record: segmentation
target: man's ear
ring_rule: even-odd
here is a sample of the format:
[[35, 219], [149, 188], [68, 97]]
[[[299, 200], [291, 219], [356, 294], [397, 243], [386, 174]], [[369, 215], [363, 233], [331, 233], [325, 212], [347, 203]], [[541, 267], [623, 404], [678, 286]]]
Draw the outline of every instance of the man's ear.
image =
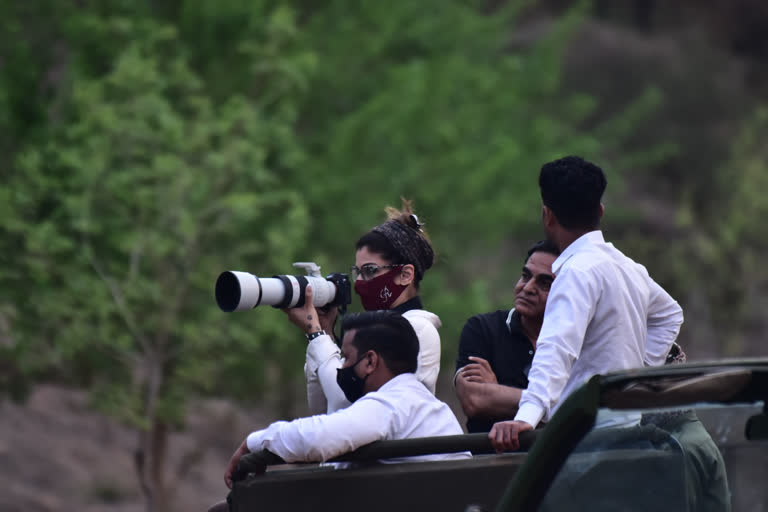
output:
[[545, 227], [553, 227], [557, 221], [553, 211], [546, 205], [542, 205], [542, 220]]
[[415, 267], [411, 264], [405, 264], [401, 269], [400, 273], [395, 280], [396, 284], [407, 286], [413, 282], [415, 278]]
[[365, 364], [365, 370], [366, 376], [376, 371], [379, 365], [382, 361], [377, 352], [373, 351], [369, 351], [366, 355], [367, 360]]
[[602, 217], [604, 213], [605, 208], [603, 203], [600, 203], [600, 209], [599, 216]]

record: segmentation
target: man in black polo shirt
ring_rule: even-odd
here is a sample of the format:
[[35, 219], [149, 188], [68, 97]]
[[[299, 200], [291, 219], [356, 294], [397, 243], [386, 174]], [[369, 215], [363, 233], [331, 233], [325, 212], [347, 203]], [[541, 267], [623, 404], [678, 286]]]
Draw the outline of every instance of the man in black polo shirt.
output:
[[488, 432], [495, 422], [514, 417], [518, 406], [521, 390], [527, 387], [527, 379], [542, 322], [549, 289], [554, 278], [551, 267], [559, 252], [555, 245], [546, 240], [534, 244], [528, 252], [520, 278], [515, 286], [515, 307], [511, 310], [501, 310], [474, 316], [467, 321], [462, 331], [459, 346], [456, 375], [454, 381], [458, 398], [467, 417], [467, 431], [472, 432]]

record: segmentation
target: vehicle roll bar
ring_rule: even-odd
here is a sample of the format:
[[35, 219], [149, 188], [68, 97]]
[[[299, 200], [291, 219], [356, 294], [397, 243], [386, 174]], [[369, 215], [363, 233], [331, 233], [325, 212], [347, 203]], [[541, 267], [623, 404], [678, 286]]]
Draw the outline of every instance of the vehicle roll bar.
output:
[[[371, 462], [383, 459], [387, 459], [469, 451], [475, 454], [487, 454], [496, 453], [489, 440], [487, 433], [475, 433], [458, 435], [378, 441], [361, 447], [356, 450], [329, 460], [328, 462], [356, 462], [360, 463]], [[267, 450], [263, 450], [242, 455], [236, 470], [233, 474], [233, 481], [244, 480], [249, 474], [263, 474], [268, 466], [286, 464], [279, 456]], [[535, 441], [538, 431], [527, 431], [520, 433], [520, 451], [527, 451]]]

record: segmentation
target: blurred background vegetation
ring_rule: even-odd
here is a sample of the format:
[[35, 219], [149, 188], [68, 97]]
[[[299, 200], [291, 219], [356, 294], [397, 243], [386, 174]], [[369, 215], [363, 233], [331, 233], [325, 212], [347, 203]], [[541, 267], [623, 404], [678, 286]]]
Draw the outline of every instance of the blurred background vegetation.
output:
[[167, 430], [183, 426], [185, 406], [190, 398], [213, 395], [269, 405], [285, 417], [302, 411], [303, 338], [272, 307], [245, 314], [222, 314], [213, 301], [213, 283], [221, 270], [240, 269], [267, 276], [292, 272], [293, 261], [315, 260], [328, 272], [346, 271], [353, 262], [355, 239], [383, 219], [383, 207], [412, 199], [440, 254], [422, 287], [425, 305], [442, 318], [443, 365], [450, 373], [461, 325], [473, 313], [509, 306], [525, 248], [542, 236], [536, 179], [541, 163], [566, 154], [578, 154], [602, 164], [609, 178], [604, 225], [605, 236], [646, 267], [683, 305], [687, 317], [680, 339], [691, 360], [763, 354], [768, 273], [762, 261], [768, 240], [761, 220], [768, 212], [768, 155], [764, 141], [768, 131], [768, 6], [762, 0], [594, 1], [429, 0], [384, 2], [272, 0], [0, 0], [0, 392], [21, 400], [36, 382], [54, 382], [91, 389], [92, 405], [137, 428], [140, 477], [146, 489], [162, 485], [162, 458]]

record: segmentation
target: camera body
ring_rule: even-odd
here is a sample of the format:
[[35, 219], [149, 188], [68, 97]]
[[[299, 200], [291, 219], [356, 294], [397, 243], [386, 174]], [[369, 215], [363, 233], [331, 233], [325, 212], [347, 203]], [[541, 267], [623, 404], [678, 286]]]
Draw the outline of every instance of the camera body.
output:
[[324, 278], [320, 272], [320, 267], [313, 262], [296, 262], [292, 266], [305, 269], [307, 276], [279, 275], [269, 278], [261, 278], [247, 272], [237, 271], [225, 271], [219, 275], [215, 288], [216, 301], [221, 310], [225, 312], [243, 311], [255, 308], [260, 305], [269, 305], [280, 309], [304, 306], [304, 302], [306, 286], [311, 284], [314, 307], [337, 305], [344, 309], [351, 303], [351, 284], [347, 274], [333, 273]]

